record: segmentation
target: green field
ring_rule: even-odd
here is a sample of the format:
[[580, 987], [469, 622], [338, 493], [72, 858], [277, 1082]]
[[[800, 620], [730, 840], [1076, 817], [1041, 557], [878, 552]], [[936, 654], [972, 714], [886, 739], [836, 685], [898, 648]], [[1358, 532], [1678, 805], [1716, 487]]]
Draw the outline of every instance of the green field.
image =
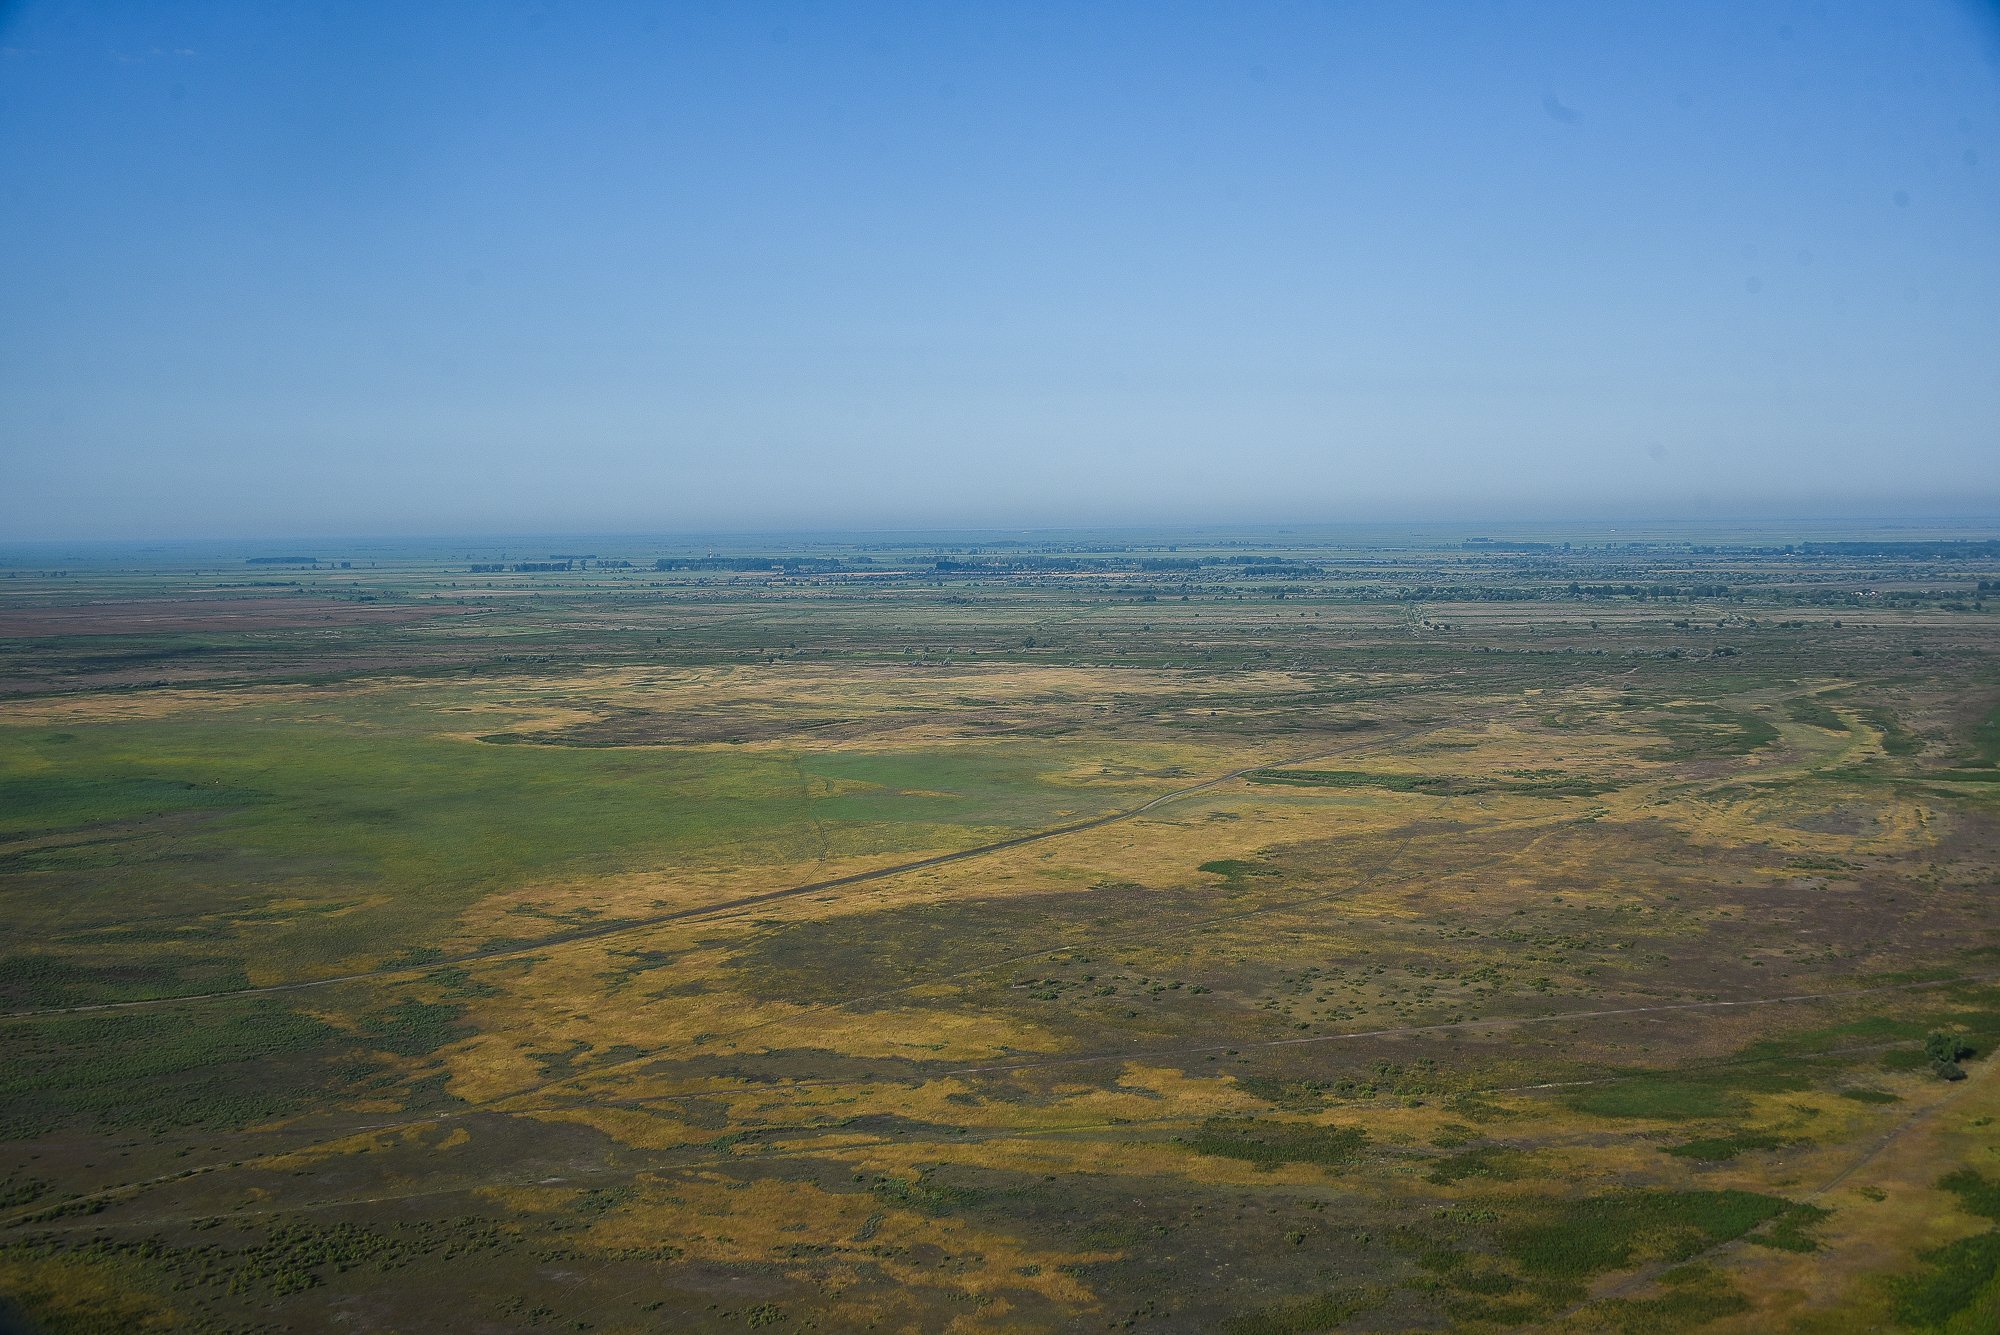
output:
[[0, 1328], [31, 1330], [1163, 1331], [1968, 1332], [1994, 1328], [2000, 1241], [2000, 915], [2000, 627], [1975, 590], [2000, 571], [2000, 543], [1813, 547], [1827, 534], [1659, 531], [1448, 532], [957, 535], [595, 544], [358, 545], [277, 567], [250, 548], [6, 552], [0, 597]]

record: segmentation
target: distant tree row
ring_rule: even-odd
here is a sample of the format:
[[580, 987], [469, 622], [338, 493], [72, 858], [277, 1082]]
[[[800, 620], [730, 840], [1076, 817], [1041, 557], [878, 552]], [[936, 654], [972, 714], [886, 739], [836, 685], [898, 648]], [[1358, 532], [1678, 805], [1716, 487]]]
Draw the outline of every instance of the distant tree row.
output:
[[568, 572], [574, 567], [571, 561], [557, 561], [505, 563], [474, 563], [469, 566], [469, 572], [475, 574], [504, 573], [510, 571], [521, 573], [550, 572]]
[[1635, 584], [1595, 584], [1587, 585], [1572, 580], [1567, 589], [1571, 596], [1600, 597], [1622, 596], [1643, 599], [1660, 599], [1686, 597], [1725, 598], [1731, 596], [1730, 586], [1723, 584], [1700, 584], [1681, 586], [1655, 584], [1643, 586]]
[[[850, 562], [836, 558], [798, 557], [725, 557], [713, 556], [694, 558], [658, 558], [652, 567], [656, 571], [713, 571], [747, 573], [781, 573], [789, 575], [819, 573], [836, 573], [850, 568]], [[853, 564], [872, 565], [872, 558], [860, 557]]]
[[1981, 540], [1808, 542], [1799, 545], [1799, 552], [1806, 555], [1883, 556], [1921, 559], [1978, 558], [2000, 559], [2000, 539]]

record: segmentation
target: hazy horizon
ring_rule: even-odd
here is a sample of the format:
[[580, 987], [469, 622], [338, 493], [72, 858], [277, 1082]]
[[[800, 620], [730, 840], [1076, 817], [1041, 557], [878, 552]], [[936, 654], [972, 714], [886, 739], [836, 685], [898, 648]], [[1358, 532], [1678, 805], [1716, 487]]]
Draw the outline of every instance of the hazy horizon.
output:
[[922, 8], [907, 6], [289, 11], [204, 3], [167, 9], [28, 2], [0, 7], [0, 169], [18, 186], [0, 204], [14, 281], [0, 321], [0, 542], [1087, 528], [1311, 523], [1898, 522], [1978, 524], [2000, 512], [1995, 423], [2000, 417], [2000, 25], [1986, 4], [1700, 4], [1650, 12], [1577, 5]]
[[1475, 518], [1286, 522], [860, 527], [750, 527], [733, 529], [404, 532], [302, 532], [176, 537], [83, 537], [0, 540], [0, 567], [41, 565], [51, 560], [116, 560], [139, 556], [200, 562], [272, 554], [310, 556], [324, 562], [375, 557], [435, 557], [444, 552], [535, 560], [589, 546], [588, 556], [629, 557], [665, 553], [714, 552], [758, 554], [856, 546], [896, 549], [979, 550], [988, 547], [1206, 550], [1252, 546], [1276, 551], [1331, 543], [1362, 548], [1451, 550], [1476, 541], [1575, 543], [1580, 551], [1602, 547], [1704, 544], [1729, 549], [1847, 541], [2000, 541], [2000, 516], [1914, 517], [1782, 517], [1689, 518], [1628, 516], [1597, 518], [1481, 519]]

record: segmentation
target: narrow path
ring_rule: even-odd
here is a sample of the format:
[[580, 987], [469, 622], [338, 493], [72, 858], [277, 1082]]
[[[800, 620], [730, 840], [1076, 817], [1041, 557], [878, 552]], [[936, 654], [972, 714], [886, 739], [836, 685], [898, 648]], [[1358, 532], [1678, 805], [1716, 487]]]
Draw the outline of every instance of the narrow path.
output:
[[[629, 1068], [660, 1061], [669, 1050], [661, 1048], [627, 1060], [560, 1076], [447, 1110], [386, 1122], [363, 1123], [333, 1133], [314, 1127], [306, 1138], [308, 1146], [355, 1135], [377, 1134], [464, 1119], [483, 1113], [511, 1116], [560, 1109], [570, 1104], [522, 1102], [567, 1085], [584, 1085]], [[942, 974], [929, 975], [891, 988], [823, 1004], [790, 1015], [754, 1022], [724, 1036], [733, 1039], [757, 1030], [784, 1025], [868, 1001], [899, 995], [921, 985], [970, 976], [1081, 947], [1074, 942], [1037, 951], [1001, 957]], [[1144, 940], [1263, 915], [1300, 909], [1367, 889], [1384, 889], [1384, 883], [1346, 885], [1336, 890], [1117, 937], [1111, 941]], [[230, 1165], [212, 1163], [105, 1190], [85, 1199], [107, 1198], [118, 1191], [135, 1191], [211, 1172]], [[708, 1096], [709, 1091], [608, 1101], [605, 1106], [639, 1106]], [[1378, 862], [1370, 876], [1396, 860], [1409, 843], [1406, 839]], [[1538, 817], [1521, 823], [1529, 826], [1573, 824], [1573, 819]], [[794, 1081], [784, 1088], [816, 1087], [841, 1081]], [[306, 1145], [269, 1151], [264, 1157], [300, 1152]], [[1108, 942], [1100, 938], [1083, 943], [1097, 949]], [[16, 1226], [18, 1221], [0, 1221], [0, 1228]], [[872, 1079], [858, 1083], [880, 1083]]]
[[[732, 1041], [759, 1030], [789, 1026], [853, 1006], [901, 995], [918, 988], [975, 976], [1012, 965], [1082, 949], [1103, 949], [1127, 943], [1154, 940], [1253, 918], [1299, 910], [1365, 891], [1379, 891], [1431, 876], [1427, 871], [1387, 880], [1375, 879], [1399, 858], [1412, 841], [1405, 839], [1349, 884], [1333, 890], [1122, 935], [1087, 938], [1039, 950], [994, 958], [958, 969], [923, 975], [893, 987], [810, 1006], [715, 1035]], [[495, 1108], [563, 1086], [591, 1084], [617, 1072], [661, 1061], [671, 1049], [661, 1048], [618, 1062], [592, 1067], [479, 1102], [472, 1110]], [[1488, 828], [1561, 827], [1587, 818], [1538, 816], [1524, 821], [1505, 823]], [[1508, 854], [1500, 854], [1458, 869], [1462, 872], [1499, 862]]]
[[[1391, 1037], [1506, 1028], [1627, 1016], [1810, 1003], [2000, 980], [2000, 971], [1830, 991], [1712, 1001], [1672, 1002], [1526, 1016], [1490, 1018], [1229, 1043], [1102, 1051], [916, 1072], [914, 1082], [1118, 1061], [1145, 1061]], [[469, 1107], [348, 1127], [332, 1133], [317, 1127], [308, 1137], [309, 1141], [440, 1124], [483, 1113], [510, 1115], [558, 1110], [564, 1103], [520, 1104], [553, 1088], [604, 1074], [599, 1070], [570, 1075], [484, 1100]], [[1130, 811], [1065, 828], [1091, 828], [1134, 815], [1186, 794], [1220, 784], [1262, 766], [1250, 766], [1160, 797]], [[192, 1176], [203, 1175], [231, 1165], [207, 1164], [142, 1182], [124, 1184], [86, 1195], [83, 1200], [103, 1199]], [[707, 1088], [664, 1095], [600, 1100], [595, 1106], [638, 1107], [708, 1097], [722, 1090]], [[783, 1089], [803, 1090], [885, 1082], [881, 1076], [788, 1080]], [[1493, 1092], [1527, 1092], [1595, 1081], [1523, 1085]], [[1303, 906], [1300, 900], [1246, 911], [1245, 916]], [[1007, 847], [1056, 835], [1057, 830], [1004, 843]], [[18, 1227], [26, 1216], [0, 1221], [0, 1228]], [[1005, 964], [1004, 960], [975, 966], [964, 973]], [[658, 1060], [655, 1052], [630, 1064]], [[968, 850], [951, 858], [974, 856], [981, 850]], [[864, 879], [890, 874], [887, 868]], [[803, 893], [798, 887], [778, 894]]]
[[1307, 764], [1366, 747], [1401, 740], [1425, 729], [1369, 739], [1308, 756], [1263, 760], [1160, 795], [1137, 806], [980, 845], [836, 877], [638, 918], [629, 918], [504, 946], [440, 957], [417, 964], [384, 967], [277, 984], [122, 1001], [39, 1008], [0, 1013], [0, 1021], [41, 1016], [127, 1010], [220, 999], [266, 996], [305, 991], [376, 979], [421, 976], [438, 969], [526, 955], [553, 948], [613, 937], [676, 922], [705, 918], [979, 858], [1131, 820], [1177, 800], [1223, 785], [1259, 769]]

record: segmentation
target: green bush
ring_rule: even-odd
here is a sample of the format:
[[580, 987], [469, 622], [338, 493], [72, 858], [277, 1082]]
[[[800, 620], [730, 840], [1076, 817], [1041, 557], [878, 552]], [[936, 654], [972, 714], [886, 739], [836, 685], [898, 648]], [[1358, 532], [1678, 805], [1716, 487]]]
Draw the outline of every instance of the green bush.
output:
[[1936, 1075], [1948, 1081], [1962, 1080], [1966, 1077], [1958, 1062], [1974, 1055], [1974, 1049], [1958, 1035], [1934, 1031], [1925, 1040], [1924, 1053]]
[[1351, 1294], [1331, 1293], [1277, 1305], [1228, 1321], [1225, 1328], [1229, 1335], [1314, 1335], [1338, 1328], [1366, 1305], [1364, 1300]]
[[1699, 1139], [1666, 1148], [1668, 1154], [1700, 1161], [1715, 1162], [1730, 1160], [1747, 1151], [1776, 1149], [1793, 1142], [1781, 1137], [1765, 1133], [1739, 1132], [1727, 1136]]

